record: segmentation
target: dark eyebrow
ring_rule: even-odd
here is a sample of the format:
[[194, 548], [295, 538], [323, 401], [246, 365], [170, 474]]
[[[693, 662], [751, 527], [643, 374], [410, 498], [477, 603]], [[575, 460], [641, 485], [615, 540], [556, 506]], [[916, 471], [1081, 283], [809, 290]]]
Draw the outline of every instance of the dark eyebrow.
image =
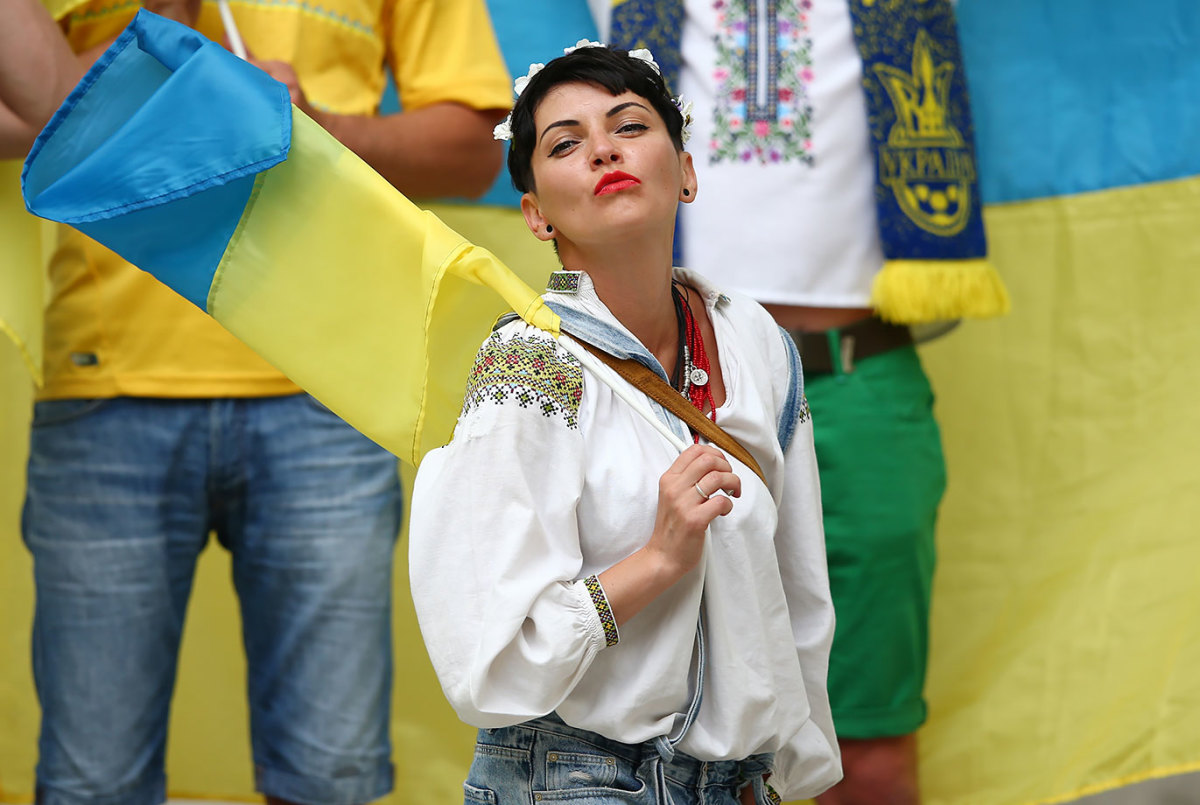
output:
[[[642, 104], [634, 101], [631, 101], [616, 105], [606, 113], [606, 118], [610, 118], [616, 115], [626, 108], [633, 107], [637, 107], [649, 112], [649, 109]], [[579, 125], [579, 121], [569, 119], [557, 121], [548, 125], [539, 138], [539, 143], [551, 129], [557, 127], [574, 126]]]
[[606, 118], [610, 118], [627, 108], [632, 107], [638, 107], [648, 112], [649, 110], [643, 105], [637, 102], [631, 101], [616, 105], [606, 114]]
[[560, 120], [548, 125], [539, 139], [539, 144], [541, 139], [544, 139], [545, 135], [552, 129], [556, 127], [573, 126], [579, 125], [579, 121], [575, 120]]

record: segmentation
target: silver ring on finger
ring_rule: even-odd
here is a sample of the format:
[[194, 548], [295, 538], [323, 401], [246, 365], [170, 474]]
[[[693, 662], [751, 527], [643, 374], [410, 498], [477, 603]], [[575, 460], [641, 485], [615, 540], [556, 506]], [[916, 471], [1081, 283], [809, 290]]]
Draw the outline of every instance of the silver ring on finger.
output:
[[704, 492], [704, 491], [699, 484], [699, 482], [694, 483], [694, 487], [698, 493], [703, 499], [707, 500], [711, 498], [711, 495]]

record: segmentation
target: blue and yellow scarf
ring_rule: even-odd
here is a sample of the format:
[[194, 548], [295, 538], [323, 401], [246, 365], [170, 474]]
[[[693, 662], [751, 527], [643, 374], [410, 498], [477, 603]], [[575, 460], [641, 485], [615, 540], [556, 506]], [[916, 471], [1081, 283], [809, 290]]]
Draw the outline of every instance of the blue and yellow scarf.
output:
[[[858, 52], [863, 64], [863, 82], [876, 165], [876, 210], [885, 263], [873, 284], [872, 304], [884, 320], [912, 324], [965, 317], [990, 317], [1008, 312], [1009, 300], [1004, 285], [986, 257], [987, 253], [967, 91], [952, 8], [949, 0], [849, 0]], [[610, 39], [615, 46], [651, 48], [670, 86], [676, 86], [682, 63], [680, 44], [684, 0], [616, 0], [612, 12]]]

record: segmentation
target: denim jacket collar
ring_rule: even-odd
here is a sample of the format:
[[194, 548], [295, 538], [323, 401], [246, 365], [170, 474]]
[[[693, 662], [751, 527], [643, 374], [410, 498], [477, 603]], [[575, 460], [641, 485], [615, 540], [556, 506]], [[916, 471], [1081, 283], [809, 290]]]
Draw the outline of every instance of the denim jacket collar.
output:
[[[547, 291], [543, 297], [547, 305], [561, 318], [563, 331], [620, 359], [633, 359], [654, 371], [665, 380], [669, 379], [665, 370], [653, 355], [612, 313], [597, 295], [591, 279], [586, 272], [580, 272], [577, 292], [565, 292]], [[674, 268], [675, 279], [696, 289], [701, 295], [711, 316], [716, 307], [728, 303], [729, 299], [702, 276], [681, 268]]]

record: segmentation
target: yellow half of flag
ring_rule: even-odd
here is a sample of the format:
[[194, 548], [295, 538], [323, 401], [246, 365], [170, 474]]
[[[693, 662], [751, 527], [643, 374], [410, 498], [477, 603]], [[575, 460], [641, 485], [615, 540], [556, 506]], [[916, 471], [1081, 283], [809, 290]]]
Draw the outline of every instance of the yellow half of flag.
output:
[[558, 318], [529, 286], [545, 282], [544, 265], [533, 265], [526, 279], [512, 272], [488, 251], [474, 245], [396, 192], [385, 180], [312, 121], [296, 111], [289, 159], [261, 175], [212, 282], [207, 309], [219, 322], [358, 429], [415, 466], [425, 452], [446, 442], [456, 421], [470, 363], [496, 318], [510, 308], [534, 325], [558, 334]]

